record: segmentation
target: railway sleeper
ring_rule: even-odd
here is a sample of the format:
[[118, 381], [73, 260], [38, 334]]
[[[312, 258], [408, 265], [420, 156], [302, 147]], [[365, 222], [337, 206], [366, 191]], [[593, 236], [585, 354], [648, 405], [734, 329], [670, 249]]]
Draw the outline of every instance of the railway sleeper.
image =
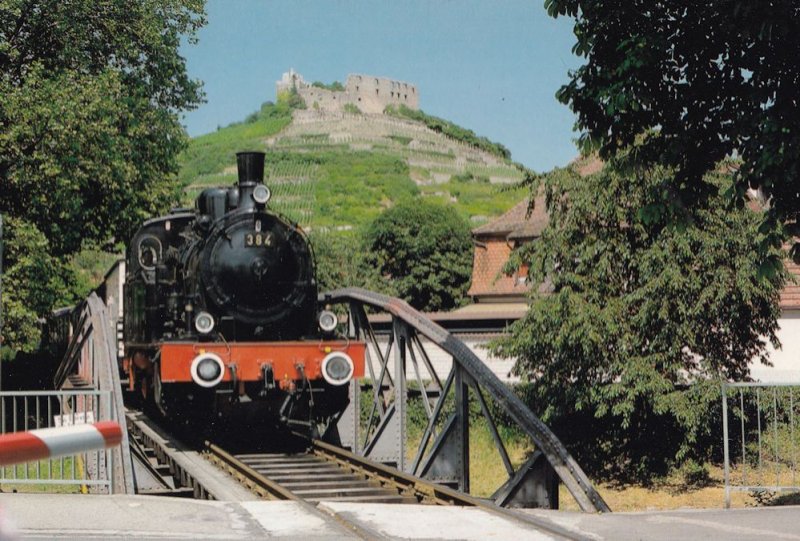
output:
[[342, 471], [342, 469], [332, 465], [317, 466], [312, 468], [308, 467], [300, 468], [295, 467], [285, 468], [269, 468], [261, 466], [247, 464], [252, 468], [260, 473], [267, 475], [287, 475], [306, 474], [311, 475], [327, 473], [338, 473]]

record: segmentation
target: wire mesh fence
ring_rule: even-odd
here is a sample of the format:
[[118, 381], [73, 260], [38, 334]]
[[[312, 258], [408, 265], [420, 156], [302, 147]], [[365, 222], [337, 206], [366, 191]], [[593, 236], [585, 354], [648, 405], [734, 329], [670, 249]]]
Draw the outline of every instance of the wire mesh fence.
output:
[[725, 495], [725, 506], [730, 507], [731, 491], [749, 491], [758, 496], [771, 492], [800, 492], [798, 482], [798, 453], [800, 449], [800, 428], [797, 424], [800, 407], [800, 383], [722, 383]]
[[[0, 430], [1, 434], [88, 423], [106, 420], [113, 420], [109, 392], [93, 390], [65, 390], [61, 391], [26, 391], [0, 392]], [[40, 460], [0, 468], [0, 490], [25, 490], [25, 486], [34, 490], [112, 493], [113, 453], [109, 450], [97, 450], [74, 455]]]

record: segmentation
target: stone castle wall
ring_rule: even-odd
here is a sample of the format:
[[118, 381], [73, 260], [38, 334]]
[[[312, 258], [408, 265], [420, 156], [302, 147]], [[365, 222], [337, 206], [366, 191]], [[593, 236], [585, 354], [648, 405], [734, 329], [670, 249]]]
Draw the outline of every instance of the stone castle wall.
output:
[[357, 107], [361, 112], [369, 114], [381, 114], [388, 105], [398, 105], [402, 104], [413, 110], [419, 110], [419, 98], [417, 86], [410, 83], [386, 78], [360, 74], [348, 74], [344, 91], [333, 91], [313, 86], [305, 81], [299, 73], [290, 70], [282, 76], [281, 80], [276, 83], [276, 90], [278, 94], [295, 88], [306, 103], [307, 107], [326, 111], [341, 112], [346, 104], [351, 104]]

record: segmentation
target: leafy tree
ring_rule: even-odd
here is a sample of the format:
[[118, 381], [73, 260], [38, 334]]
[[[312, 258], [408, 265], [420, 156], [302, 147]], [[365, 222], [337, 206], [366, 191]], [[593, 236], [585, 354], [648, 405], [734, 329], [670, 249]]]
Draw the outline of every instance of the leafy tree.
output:
[[[800, 80], [800, 5], [794, 0], [725, 0], [709, 2], [546, 0], [545, 5], [550, 15], [574, 17], [577, 42], [572, 51], [586, 58], [586, 63], [571, 74], [571, 81], [560, 89], [556, 96], [578, 114], [577, 126], [582, 132], [580, 139], [585, 148], [598, 147], [604, 159], [631, 145], [640, 134], [653, 131], [660, 136], [647, 138], [635, 154], [630, 155], [634, 163], [647, 167], [658, 164], [672, 167], [675, 173], [673, 188], [680, 198], [673, 206], [703, 204], [698, 201], [716, 194], [702, 179], [704, 174], [713, 170], [722, 159], [735, 154], [742, 159], [731, 192], [743, 203], [747, 187], [760, 188], [771, 203], [763, 224], [774, 233], [763, 238], [762, 256], [769, 246], [779, 245], [786, 234], [798, 234], [798, 228], [792, 223], [783, 231], [780, 221], [794, 222], [800, 212], [800, 190], [797, 185], [800, 168], [800, 132], [797, 128], [800, 106], [795, 94]], [[782, 262], [773, 255], [767, 262], [776, 270]]]
[[378, 269], [380, 274], [391, 281], [401, 297], [405, 298], [411, 305], [420, 310], [445, 310], [458, 306], [464, 298], [469, 285], [472, 262], [472, 245], [469, 225], [453, 208], [417, 199], [412, 199], [398, 204], [379, 215], [365, 232], [367, 263]]
[[70, 296], [70, 288], [72, 277], [64, 263], [52, 255], [49, 243], [45, 236], [32, 225], [17, 218], [12, 218], [4, 224], [4, 267], [6, 271], [3, 277], [3, 334], [4, 342], [13, 345], [16, 350], [31, 353], [37, 348], [40, 337], [39, 315], [47, 312], [55, 305], [66, 305], [73, 300]]
[[[649, 476], [664, 470], [674, 459], [707, 452], [709, 439], [716, 420], [711, 412], [719, 399], [718, 378], [745, 379], [752, 359], [768, 362], [767, 343], [777, 346], [778, 297], [786, 278], [782, 272], [764, 280], [757, 273], [760, 212], [732, 207], [723, 194], [731, 184], [730, 176], [716, 171], [703, 177], [711, 196], [689, 210], [691, 220], [675, 225], [662, 213], [643, 219], [641, 208], [671, 204], [672, 193], [662, 189], [674, 172], [659, 166], [634, 179], [618, 172], [615, 161], [600, 172], [584, 178], [571, 169], [557, 170], [543, 180], [550, 221], [542, 236], [516, 253], [514, 264], [528, 264], [532, 283], [532, 305], [525, 317], [512, 326], [510, 336], [496, 343], [497, 353], [518, 359], [514, 371], [532, 381], [532, 405], [588, 462], [611, 469], [594, 473], [630, 477]], [[546, 278], [552, 285], [552, 294], [537, 292]]]
[[[126, 2], [107, 0], [0, 0], [0, 211], [17, 219], [14, 226], [18, 241], [35, 243], [19, 252], [40, 253], [42, 239], [46, 239], [46, 252], [56, 258], [76, 252], [85, 242], [109, 244], [127, 238], [143, 219], [164, 209], [177, 198], [177, 154], [185, 147], [187, 138], [178, 117], [180, 111], [197, 106], [202, 98], [200, 83], [187, 77], [185, 62], [178, 52], [182, 37], [191, 37], [204, 21], [203, 0], [134, 0]], [[8, 312], [9, 344], [18, 347], [29, 342], [13, 329], [48, 311], [47, 303], [20, 303], [20, 312]], [[20, 281], [20, 300], [33, 293], [33, 285]], [[22, 272], [13, 261], [8, 270], [9, 276]]]

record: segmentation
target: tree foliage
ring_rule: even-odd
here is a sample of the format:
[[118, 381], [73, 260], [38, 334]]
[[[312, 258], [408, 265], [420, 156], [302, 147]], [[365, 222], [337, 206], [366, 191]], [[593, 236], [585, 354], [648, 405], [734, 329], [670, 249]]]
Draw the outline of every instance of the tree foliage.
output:
[[[571, 74], [571, 79], [556, 96], [578, 114], [577, 126], [584, 149], [597, 148], [604, 159], [633, 144], [639, 135], [653, 131], [660, 136], [650, 138], [631, 156], [633, 163], [648, 167], [658, 163], [674, 169], [679, 205], [691, 205], [716, 193], [701, 179], [723, 159], [735, 155], [742, 159], [731, 192], [743, 203], [747, 187], [760, 188], [771, 202], [763, 223], [775, 233], [764, 238], [762, 255], [788, 234], [799, 233], [794, 223], [800, 211], [798, 179], [800, 172], [800, 133], [796, 119], [800, 117], [800, 102], [795, 95], [800, 81], [800, 5], [794, 0], [725, 0], [710, 2], [546, 0], [545, 5], [552, 16], [574, 17], [577, 42], [572, 51], [586, 58], [586, 63]], [[792, 223], [784, 231], [780, 221]], [[779, 267], [781, 262], [772, 258], [773, 267]]]
[[32, 225], [17, 218], [12, 218], [4, 224], [3, 323], [3, 334], [4, 342], [13, 345], [16, 350], [30, 353], [36, 349], [39, 343], [40, 334], [39, 315], [44, 314], [57, 304], [65, 305], [71, 301], [70, 294], [72, 276], [64, 262], [52, 255], [49, 243], [45, 236]]
[[[664, 213], [645, 216], [642, 210], [671, 204], [674, 193], [663, 189], [674, 172], [658, 166], [635, 178], [619, 173], [614, 162], [596, 174], [582, 178], [572, 169], [557, 170], [544, 180], [550, 222], [541, 237], [517, 252], [514, 264], [528, 264], [533, 285], [531, 308], [525, 317], [513, 325], [511, 335], [496, 345], [497, 353], [518, 359], [515, 370], [533, 383], [533, 407], [568, 440], [580, 441], [579, 452], [597, 462], [618, 468], [613, 475], [654, 474], [676, 457], [708, 450], [701, 443], [715, 424], [708, 411], [718, 402], [718, 378], [741, 380], [748, 376], [748, 364], [755, 359], [768, 363], [767, 343], [777, 346], [778, 295], [786, 280], [782, 272], [764, 280], [757, 272], [760, 212], [734, 207], [723, 195], [731, 183], [729, 175], [714, 172], [702, 180], [711, 194], [704, 204], [691, 207], [689, 221], [675, 225]], [[552, 294], [538, 294], [538, 286], [546, 279], [552, 283]], [[651, 445], [658, 434], [660, 450]]]
[[365, 231], [365, 241], [367, 253], [366, 262], [377, 269], [384, 278], [391, 280], [399, 295], [417, 309], [430, 311], [450, 309], [459, 305], [465, 297], [469, 284], [472, 262], [472, 245], [469, 225], [453, 208], [414, 198], [398, 204], [379, 215]]
[[[0, 0], [0, 212], [14, 217], [17, 238], [32, 242], [29, 253], [38, 253], [41, 239], [46, 239], [46, 252], [57, 258], [78, 251], [84, 242], [109, 243], [127, 238], [143, 219], [164, 209], [177, 198], [177, 155], [186, 145], [186, 135], [179, 121], [178, 112], [198, 105], [202, 98], [199, 82], [190, 79], [178, 50], [182, 38], [191, 36], [204, 21], [203, 0], [135, 0], [124, 2], [109, 0]], [[45, 304], [22, 304], [27, 313], [17, 318], [9, 311], [9, 343], [19, 346], [13, 326], [49, 309]], [[7, 273], [22, 272], [12, 265]], [[23, 298], [32, 291], [17, 293]]]

